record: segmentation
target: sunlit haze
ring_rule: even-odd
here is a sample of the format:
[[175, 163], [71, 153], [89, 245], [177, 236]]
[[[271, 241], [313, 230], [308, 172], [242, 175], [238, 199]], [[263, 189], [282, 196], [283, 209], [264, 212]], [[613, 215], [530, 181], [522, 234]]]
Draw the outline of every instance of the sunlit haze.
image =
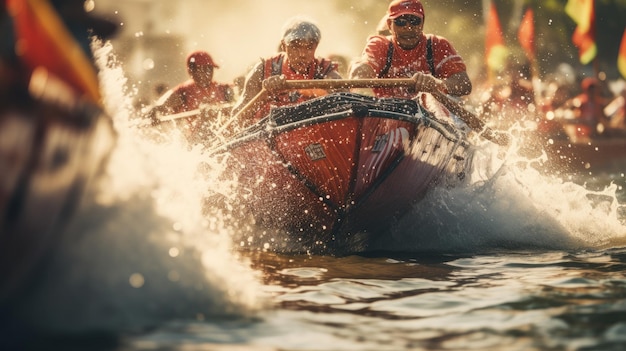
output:
[[259, 58], [271, 55], [277, 50], [282, 35], [281, 29], [285, 21], [293, 16], [304, 15], [317, 23], [322, 31], [322, 38], [317, 54], [323, 56], [338, 54], [350, 59], [360, 54], [368, 35], [373, 34], [380, 19], [386, 13], [387, 1], [365, 0], [354, 2], [353, 8], [346, 8], [346, 2], [327, 0], [270, 0], [258, 1], [242, 0], [220, 1], [192, 0], [171, 1], [165, 0], [96, 0], [96, 12], [114, 15], [121, 24], [120, 30], [113, 42], [115, 51], [123, 63], [126, 72], [132, 80], [141, 80], [151, 85], [162, 83], [172, 85], [186, 78], [184, 62], [186, 55], [193, 50], [200, 49], [208, 51], [220, 67], [215, 72], [215, 81], [229, 82], [238, 76], [244, 75], [252, 64], [256, 63]]

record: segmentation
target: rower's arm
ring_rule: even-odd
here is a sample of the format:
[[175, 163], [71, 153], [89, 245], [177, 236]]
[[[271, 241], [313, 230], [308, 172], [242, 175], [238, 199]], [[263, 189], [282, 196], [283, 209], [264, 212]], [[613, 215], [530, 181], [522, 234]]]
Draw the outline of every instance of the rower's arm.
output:
[[145, 115], [152, 120], [153, 125], [160, 123], [159, 116], [168, 115], [172, 113], [177, 110], [181, 110], [181, 108], [184, 104], [184, 101], [181, 96], [179, 92], [172, 90], [168, 90], [162, 97], [158, 99], [156, 103]]
[[244, 85], [244, 89], [240, 98], [235, 105], [231, 113], [234, 116], [250, 101], [262, 90], [263, 72], [263, 62], [260, 62], [249, 72]]
[[376, 78], [376, 74], [373, 68], [366, 62], [360, 62], [356, 61], [350, 68], [349, 77], [351, 79], [367, 79]]
[[469, 95], [472, 90], [472, 84], [467, 72], [463, 71], [454, 74], [447, 78], [442, 81], [445, 88], [445, 92], [451, 95], [458, 96], [462, 96]]
[[[356, 61], [350, 66], [349, 73], [349, 79], [372, 79], [377, 77], [377, 76], [373, 68], [367, 62], [361, 61]], [[354, 92], [365, 95], [374, 96], [374, 92], [372, 88], [356, 88], [351, 90]]]

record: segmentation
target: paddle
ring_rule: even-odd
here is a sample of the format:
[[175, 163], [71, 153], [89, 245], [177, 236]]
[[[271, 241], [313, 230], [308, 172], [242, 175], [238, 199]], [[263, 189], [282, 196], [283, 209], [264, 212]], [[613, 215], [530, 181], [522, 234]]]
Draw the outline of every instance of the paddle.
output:
[[[291, 80], [285, 81], [281, 88], [282, 90], [295, 89], [338, 89], [388, 87], [411, 87], [416, 85], [415, 80], [410, 78], [394, 78], [390, 79], [338, 79], [306, 80]], [[477, 132], [484, 138], [502, 146], [507, 146], [510, 142], [509, 136], [486, 127], [484, 122], [475, 115], [458, 104], [459, 103], [443, 93], [434, 93], [433, 96], [445, 107], [460, 118], [473, 130]], [[249, 109], [254, 105], [265, 99], [268, 94], [264, 89], [258, 94], [237, 114], [243, 116], [243, 112]]]
[[[157, 114], [155, 118], [158, 122], [162, 122], [173, 121], [178, 119], [197, 116], [201, 116], [203, 113], [210, 112], [229, 112], [225, 109], [230, 109], [233, 105], [230, 103], [219, 103], [217, 104], [204, 106], [199, 108], [174, 114], [166, 115], [161, 116]], [[222, 132], [236, 119], [233, 117], [231, 117], [215, 131], [211, 131], [212, 134], [217, 137], [222, 135]], [[150, 118], [146, 118], [141, 121], [142, 125], [155, 125], [154, 121]]]
[[[361, 88], [384, 87], [406, 86], [415, 85], [415, 81], [408, 79], [317, 79], [313, 80], [288, 80], [283, 83], [280, 90], [299, 89], [338, 89]], [[240, 120], [241, 118], [248, 117], [252, 113], [256, 112], [255, 107], [266, 99], [270, 94], [267, 90], [263, 89], [252, 99], [234, 116], [232, 120]]]
[[227, 127], [231, 122], [247, 119], [251, 119], [252, 114], [256, 113], [256, 108], [267, 99], [269, 95], [268, 91], [262, 88], [260, 92], [256, 95], [240, 110], [228, 121], [228, 123], [223, 126], [222, 125], [222, 129]]
[[202, 114], [204, 112], [212, 111], [219, 112], [225, 109], [232, 106], [232, 104], [217, 104], [182, 112], [168, 115], [158, 116], [156, 117], [158, 121], [162, 122], [169, 121], [189, 117], [191, 117]]
[[430, 93], [431, 95], [450, 111], [455, 114], [460, 118], [473, 130], [478, 132], [484, 138], [502, 146], [508, 146], [510, 143], [510, 139], [508, 134], [498, 132], [488, 127], [486, 127], [484, 122], [472, 113], [461, 106], [453, 99], [441, 92]]

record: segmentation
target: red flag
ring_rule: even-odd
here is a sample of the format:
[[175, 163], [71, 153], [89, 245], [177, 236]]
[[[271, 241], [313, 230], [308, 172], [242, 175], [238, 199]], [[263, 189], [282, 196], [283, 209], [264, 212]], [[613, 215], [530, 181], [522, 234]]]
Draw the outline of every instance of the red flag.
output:
[[14, 20], [16, 39], [16, 52], [31, 71], [39, 67], [43, 68], [72, 87], [80, 95], [84, 96], [99, 104], [100, 97], [96, 72], [92, 64], [67, 29], [48, 0], [6, 0], [7, 8]]
[[491, 1], [486, 26], [486, 44], [485, 42], [487, 65], [491, 70], [496, 71], [504, 67], [506, 62], [507, 50], [505, 46], [501, 27], [497, 11], [495, 5]]
[[566, 13], [578, 24], [572, 36], [572, 41], [579, 50], [579, 58], [581, 63], [587, 64], [593, 60], [597, 53], [597, 48], [595, 40], [595, 7], [594, 0], [569, 0], [565, 7]]
[[626, 78], [626, 29], [625, 29], [623, 34], [619, 51], [617, 63], [619, 72], [620, 72], [623, 77]]
[[536, 53], [535, 45], [535, 41], [534, 14], [533, 9], [529, 7], [525, 12], [519, 27], [517, 35], [520, 45], [524, 50], [529, 60], [534, 61]]

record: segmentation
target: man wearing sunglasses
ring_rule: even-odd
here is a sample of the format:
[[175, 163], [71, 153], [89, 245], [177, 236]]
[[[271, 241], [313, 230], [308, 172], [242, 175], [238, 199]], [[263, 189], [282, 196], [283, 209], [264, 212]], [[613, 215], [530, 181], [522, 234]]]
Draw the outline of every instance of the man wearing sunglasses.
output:
[[361, 57], [353, 63], [350, 72], [350, 78], [405, 78], [412, 77], [416, 79], [416, 86], [412, 88], [403, 87], [387, 88], [374, 88], [375, 96], [412, 98], [419, 92], [432, 92], [437, 91], [456, 96], [468, 95], [471, 91], [472, 85], [466, 70], [466, 65], [448, 40], [440, 36], [423, 33], [425, 15], [423, 6], [419, 0], [393, 0], [388, 8], [386, 21], [392, 35], [387, 36], [376, 35], [369, 38]]

